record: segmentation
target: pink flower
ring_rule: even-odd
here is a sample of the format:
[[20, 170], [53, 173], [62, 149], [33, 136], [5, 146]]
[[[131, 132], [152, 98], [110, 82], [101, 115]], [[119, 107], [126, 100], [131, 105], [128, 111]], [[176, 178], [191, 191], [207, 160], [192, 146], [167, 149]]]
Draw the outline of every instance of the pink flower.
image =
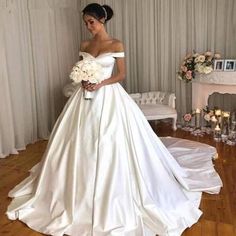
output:
[[187, 67], [183, 65], [182, 64], [181, 69], [183, 72], [187, 72]]
[[190, 70], [186, 72], [186, 78], [189, 80], [193, 79], [192, 78], [192, 70], [191, 72]]
[[191, 121], [192, 115], [190, 113], [186, 113], [183, 117], [184, 121], [188, 122]]

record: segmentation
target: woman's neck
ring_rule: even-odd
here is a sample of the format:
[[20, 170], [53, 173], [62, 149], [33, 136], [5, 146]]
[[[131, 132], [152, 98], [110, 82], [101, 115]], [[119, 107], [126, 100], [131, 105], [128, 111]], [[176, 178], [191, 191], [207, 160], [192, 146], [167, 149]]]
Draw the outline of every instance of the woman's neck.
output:
[[105, 31], [101, 31], [99, 32], [95, 35], [94, 35], [93, 39], [96, 41], [105, 41], [111, 39], [107, 32]]

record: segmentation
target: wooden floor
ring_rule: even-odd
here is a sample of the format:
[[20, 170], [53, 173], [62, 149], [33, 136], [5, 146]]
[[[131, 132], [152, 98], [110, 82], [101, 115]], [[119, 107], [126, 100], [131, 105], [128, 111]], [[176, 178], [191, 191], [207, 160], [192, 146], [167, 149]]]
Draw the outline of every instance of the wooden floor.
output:
[[[203, 214], [198, 223], [197, 223], [183, 233], [183, 236], [236, 236], [236, 146], [232, 147], [224, 144], [214, 142], [211, 136], [209, 135], [202, 137], [196, 137], [183, 130], [172, 131], [169, 125], [165, 123], [157, 124], [151, 123], [154, 130], [159, 136], [170, 136], [184, 138], [206, 143], [216, 147], [219, 155], [219, 157], [215, 162], [215, 166], [223, 181], [224, 185], [219, 195], [215, 195], [203, 194], [203, 196], [200, 207], [203, 212]], [[6, 195], [15, 185], [28, 176], [28, 170], [41, 159], [47, 143], [46, 141], [40, 141], [32, 145], [28, 145], [26, 150], [21, 151], [19, 155], [12, 155], [4, 159], [0, 159], [0, 235], [9, 236], [32, 236], [43, 235], [30, 229], [24, 224], [19, 221], [11, 221], [7, 219], [4, 213], [11, 200]], [[77, 236], [81, 235], [73, 235]]]

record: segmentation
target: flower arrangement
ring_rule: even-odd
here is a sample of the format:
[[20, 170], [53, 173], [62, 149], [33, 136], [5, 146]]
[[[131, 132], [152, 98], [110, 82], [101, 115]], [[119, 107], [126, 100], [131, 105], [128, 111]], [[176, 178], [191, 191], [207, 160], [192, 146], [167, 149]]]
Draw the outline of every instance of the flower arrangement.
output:
[[178, 78], [187, 82], [191, 82], [195, 77], [196, 72], [201, 73], [207, 74], [213, 71], [213, 64], [215, 59], [219, 59], [220, 58], [220, 54], [214, 54], [214, 55], [209, 51], [206, 52], [202, 54], [200, 54], [195, 52], [192, 54], [188, 54], [184, 59], [181, 66], [180, 65], [180, 69], [178, 72]]
[[96, 83], [94, 84], [101, 83], [103, 77], [102, 70], [102, 66], [94, 60], [90, 59], [84, 59], [78, 62], [74, 65], [70, 74], [70, 79], [72, 79], [75, 83], [79, 83], [83, 81], [88, 81], [91, 83]]
[[214, 110], [210, 110], [208, 106], [207, 106], [204, 108], [203, 109], [204, 114], [203, 117], [206, 122], [210, 122], [213, 118], [214, 121], [214, 114], [215, 116]]
[[[104, 76], [103, 75], [102, 66], [94, 60], [90, 59], [83, 59], [75, 64], [73, 67], [69, 77], [73, 80], [74, 83], [77, 84], [83, 81], [87, 81], [94, 84], [97, 84], [102, 82]], [[85, 89], [84, 90], [84, 99], [86, 100], [90, 100], [93, 98], [94, 94], [94, 92], [91, 92]]]

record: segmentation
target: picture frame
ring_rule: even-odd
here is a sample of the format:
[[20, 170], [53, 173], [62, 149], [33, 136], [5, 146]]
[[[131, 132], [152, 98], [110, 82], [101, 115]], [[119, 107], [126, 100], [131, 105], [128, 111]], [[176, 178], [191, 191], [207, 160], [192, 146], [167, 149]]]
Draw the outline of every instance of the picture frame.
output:
[[236, 60], [231, 59], [227, 59], [226, 61], [225, 59], [224, 66], [224, 71], [235, 71], [235, 66]]
[[224, 62], [225, 60], [220, 59], [216, 59], [214, 62], [214, 71], [223, 71], [224, 69]]

